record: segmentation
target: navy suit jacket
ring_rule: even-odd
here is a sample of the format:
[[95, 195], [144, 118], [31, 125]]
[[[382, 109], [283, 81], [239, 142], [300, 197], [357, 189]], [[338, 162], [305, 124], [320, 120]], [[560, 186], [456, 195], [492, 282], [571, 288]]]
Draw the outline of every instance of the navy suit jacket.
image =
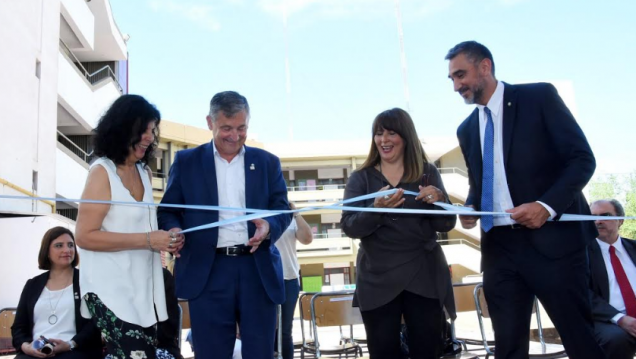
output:
[[[195, 148], [178, 152], [172, 165], [167, 188], [161, 203], [196, 205], [219, 205], [218, 190], [216, 176], [213, 143], [208, 143]], [[255, 209], [288, 210], [287, 191], [281, 168], [279, 158], [261, 149], [245, 146], [244, 161], [245, 165], [246, 207]], [[211, 271], [215, 256], [218, 238], [218, 227], [187, 233], [185, 243], [175, 264], [176, 294], [179, 298], [190, 299], [196, 298], [204, 289]], [[284, 289], [282, 268], [280, 254], [274, 244], [291, 222], [291, 214], [264, 218], [270, 225], [270, 240], [263, 241], [254, 255], [260, 278], [269, 297], [274, 303], [279, 304], [284, 301]], [[177, 227], [186, 229], [219, 221], [218, 211], [166, 208], [161, 206], [158, 210], [159, 228], [166, 230]], [[252, 222], [248, 222], [249, 239], [254, 235], [256, 227]]]
[[[552, 84], [544, 83], [516, 85], [505, 84], [503, 103], [503, 151], [505, 171], [509, 189], [514, 206], [541, 200], [555, 210], [557, 221], [562, 214], [590, 214], [589, 207], [581, 191], [592, 176], [596, 166], [595, 159], [585, 136]], [[583, 250], [586, 243], [598, 234], [592, 221], [582, 222], [547, 222], [542, 228], [531, 231], [532, 245], [545, 256], [556, 259], [578, 250]], [[479, 210], [481, 206], [482, 162], [478, 108], [458, 127], [457, 135], [468, 169], [470, 189], [466, 203]], [[487, 247], [492, 231], [482, 234], [482, 247]]]
[[[620, 312], [609, 304], [610, 297], [609, 288], [609, 280], [607, 271], [600, 247], [595, 240], [588, 245], [588, 250], [591, 278], [592, 313], [595, 321], [606, 322], [610, 323], [612, 318]], [[621, 238], [622, 243], [631, 260], [636, 264], [636, 241], [629, 239]]]

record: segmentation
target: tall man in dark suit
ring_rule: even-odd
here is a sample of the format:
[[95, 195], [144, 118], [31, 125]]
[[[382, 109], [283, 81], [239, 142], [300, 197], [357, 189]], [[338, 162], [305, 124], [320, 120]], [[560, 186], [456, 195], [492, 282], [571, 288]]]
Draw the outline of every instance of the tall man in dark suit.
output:
[[[590, 300], [588, 294], [588, 277], [585, 243], [597, 234], [591, 222], [557, 222], [563, 213], [589, 214], [589, 208], [581, 191], [595, 171], [595, 160], [584, 134], [552, 85], [544, 83], [511, 85], [496, 80], [492, 54], [485, 46], [473, 41], [458, 44], [448, 52], [449, 77], [467, 104], [476, 104], [477, 108], [458, 128], [457, 135], [468, 169], [470, 187], [466, 205], [482, 211], [509, 212], [511, 216], [481, 217], [482, 269], [484, 273], [484, 289], [495, 332], [497, 359], [528, 357], [530, 320], [534, 296], [539, 298], [559, 332], [568, 355], [573, 359], [595, 359], [604, 357], [603, 351], [594, 339]], [[476, 216], [459, 216], [464, 228], [473, 228], [477, 223]]]
[[[276, 318], [276, 305], [284, 301], [284, 287], [280, 255], [274, 244], [291, 222], [291, 215], [278, 215], [229, 225], [189, 233], [175, 266], [177, 296], [189, 300], [194, 346], [198, 359], [231, 359], [236, 335], [236, 323], [239, 323], [243, 344], [242, 354], [244, 358], [271, 359], [274, 351], [273, 347]], [[246, 98], [233, 91], [217, 93], [212, 99], [207, 123], [213, 134], [213, 142], [194, 148], [178, 152], [171, 168], [168, 186], [161, 203], [197, 205], [216, 205], [224, 207], [281, 210], [289, 209], [286, 186], [278, 158], [264, 150], [245, 146], [249, 120], [249, 106]], [[159, 225], [174, 232], [222, 220], [229, 220], [244, 213], [187, 209], [175, 209], [160, 207], [158, 214]]]
[[[595, 334], [598, 341], [611, 359], [632, 359], [636, 354], [636, 278], [636, 242], [619, 236], [619, 228], [623, 224], [623, 220], [599, 220], [595, 222], [599, 233], [597, 239], [588, 245], [591, 277], [592, 305], [592, 310], [595, 323]], [[591, 204], [591, 211], [593, 215], [602, 216], [624, 216], [625, 212], [621, 204], [616, 199], [597, 201]]]

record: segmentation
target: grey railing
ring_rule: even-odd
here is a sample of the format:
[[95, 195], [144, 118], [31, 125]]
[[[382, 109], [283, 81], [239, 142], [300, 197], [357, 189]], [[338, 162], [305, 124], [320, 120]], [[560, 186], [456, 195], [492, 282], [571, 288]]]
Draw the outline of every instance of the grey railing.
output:
[[90, 154], [86, 152], [80, 147], [71, 140], [68, 137], [58, 130], [58, 142], [68, 149], [77, 156], [85, 162], [90, 164], [90, 162], [92, 159], [92, 151]]
[[[115, 74], [110, 66], [106, 65], [92, 73], [89, 73], [78, 58], [77, 58], [66, 44], [60, 38], [60, 47], [62, 50], [78, 68], [89, 82], [89, 83], [94, 84], [103, 78], [103, 76], [98, 76], [106, 72], [107, 76], [111, 77], [113, 81], [118, 88], [119, 92], [123, 94], [123, 88], [119, 83]], [[96, 77], [98, 79], [93, 79]]]

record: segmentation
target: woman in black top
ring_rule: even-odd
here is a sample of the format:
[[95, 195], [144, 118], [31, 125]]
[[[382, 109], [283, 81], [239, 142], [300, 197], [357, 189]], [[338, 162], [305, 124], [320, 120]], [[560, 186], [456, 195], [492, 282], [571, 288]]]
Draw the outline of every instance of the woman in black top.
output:
[[[54, 227], [47, 231], [43, 237], [38, 258], [39, 268], [48, 271], [28, 280], [21, 294], [12, 329], [13, 345], [19, 353], [16, 359], [54, 357], [67, 359], [101, 358], [101, 340], [99, 332], [90, 321], [80, 316], [79, 271], [75, 268], [80, 260], [76, 252], [73, 233], [65, 227]], [[56, 345], [48, 356], [32, 344], [41, 334]]]
[[[443, 337], [443, 307], [453, 318], [455, 313], [450, 274], [443, 252], [437, 241], [437, 232], [447, 232], [454, 228], [456, 220], [455, 215], [439, 216], [412, 214], [357, 212], [344, 211], [340, 225], [348, 237], [361, 239], [357, 262], [357, 276], [355, 302], [360, 308], [367, 334], [369, 352], [372, 359], [394, 359], [400, 357], [400, 323], [403, 316], [409, 333], [409, 350], [411, 359], [439, 358]], [[345, 199], [351, 198], [393, 188], [399, 188], [395, 194], [357, 202], [351, 205], [363, 207], [426, 209], [441, 209], [434, 206], [434, 202], [450, 202], [437, 168], [428, 162], [409, 113], [397, 108], [381, 112], [373, 122], [373, 138], [369, 155], [365, 163], [350, 176], [345, 191]], [[404, 195], [404, 190], [419, 192], [418, 196]]]

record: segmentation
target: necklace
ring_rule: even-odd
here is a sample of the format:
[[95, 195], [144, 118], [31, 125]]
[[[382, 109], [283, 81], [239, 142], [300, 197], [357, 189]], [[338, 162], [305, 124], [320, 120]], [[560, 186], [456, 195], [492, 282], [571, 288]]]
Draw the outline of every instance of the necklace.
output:
[[[135, 181], [134, 174], [132, 175], [133, 179], [129, 182], [131, 183], [131, 188], [129, 189], [123, 182], [123, 180], [121, 181], [124, 188], [128, 191], [131, 196], [131, 197], [135, 198]], [[135, 164], [135, 172], [139, 171], [138, 170]], [[121, 168], [117, 168], [122, 171], [122, 174], [124, 172]], [[122, 178], [122, 177], [118, 175], [120, 178], [121, 180]], [[127, 177], [131, 177], [129, 176], [127, 175]]]
[[65, 286], [60, 296], [57, 300], [57, 301], [54, 307], [52, 304], [51, 295], [51, 290], [47, 289], [48, 290], [49, 302], [51, 310], [51, 314], [48, 318], [49, 325], [53, 325], [57, 323], [58, 319], [57, 315], [56, 314], [56, 309], [60, 301], [63, 296], [65, 291], [70, 285], [70, 284], [66, 286]]

